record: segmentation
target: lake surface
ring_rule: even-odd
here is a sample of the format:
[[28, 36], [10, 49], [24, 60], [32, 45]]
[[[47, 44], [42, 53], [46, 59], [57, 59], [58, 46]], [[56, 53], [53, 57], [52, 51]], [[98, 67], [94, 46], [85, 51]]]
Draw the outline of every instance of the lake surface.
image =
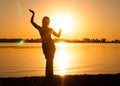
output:
[[[56, 43], [56, 51], [54, 61], [54, 74], [57, 75], [66, 75], [71, 74], [69, 75], [82, 74], [97, 74], [116, 73], [120, 73], [120, 44], [98, 43]], [[0, 77], [14, 77], [33, 76], [45, 76], [45, 59], [43, 54], [42, 51], [41, 43], [18, 43], [0, 43]]]

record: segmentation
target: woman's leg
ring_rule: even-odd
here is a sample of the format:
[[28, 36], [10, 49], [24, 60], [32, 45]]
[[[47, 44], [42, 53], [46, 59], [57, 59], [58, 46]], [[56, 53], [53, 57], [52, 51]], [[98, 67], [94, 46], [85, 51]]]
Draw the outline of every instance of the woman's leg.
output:
[[46, 59], [46, 77], [48, 78], [52, 78], [53, 76], [53, 59]]
[[46, 57], [46, 77], [51, 78], [53, 77], [53, 65], [54, 53], [52, 53], [45, 55]]
[[55, 48], [49, 45], [50, 46], [43, 46], [43, 52], [45, 56], [46, 62], [46, 77], [53, 77], [53, 62], [55, 50]]

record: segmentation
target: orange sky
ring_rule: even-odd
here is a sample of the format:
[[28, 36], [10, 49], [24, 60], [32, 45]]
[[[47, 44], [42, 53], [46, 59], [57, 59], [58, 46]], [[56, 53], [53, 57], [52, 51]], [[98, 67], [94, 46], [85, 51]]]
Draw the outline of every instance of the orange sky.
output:
[[[51, 19], [51, 23], [54, 19], [54, 16], [61, 15], [59, 14], [67, 15], [71, 18], [74, 23], [72, 27], [67, 31], [62, 34], [62, 38], [73, 39], [92, 38], [96, 38], [100, 39], [103, 38], [107, 38], [108, 40], [115, 39], [120, 39], [120, 34], [119, 36], [120, 30], [120, 0], [0, 0], [0, 38], [40, 38], [38, 31], [30, 24], [30, 20], [31, 14], [28, 10], [29, 8], [33, 9], [36, 13], [35, 17], [35, 21], [40, 25], [41, 25], [41, 20], [43, 16], [49, 16]], [[69, 24], [65, 24], [68, 25], [69, 27]]]

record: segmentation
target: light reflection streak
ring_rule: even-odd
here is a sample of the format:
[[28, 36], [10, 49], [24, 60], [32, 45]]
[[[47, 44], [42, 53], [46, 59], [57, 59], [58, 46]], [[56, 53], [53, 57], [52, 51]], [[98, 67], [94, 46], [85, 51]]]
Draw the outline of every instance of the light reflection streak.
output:
[[68, 55], [66, 51], [65, 50], [66, 44], [64, 43], [59, 43], [58, 46], [60, 48], [59, 51], [56, 52], [55, 58], [56, 66], [57, 66], [59, 71], [59, 75], [63, 76], [64, 75], [66, 74], [66, 71], [68, 59]]

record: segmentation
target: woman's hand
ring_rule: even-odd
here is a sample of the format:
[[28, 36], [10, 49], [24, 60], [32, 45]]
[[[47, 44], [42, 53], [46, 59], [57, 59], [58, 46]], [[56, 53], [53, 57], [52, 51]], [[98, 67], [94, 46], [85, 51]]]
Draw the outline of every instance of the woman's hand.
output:
[[59, 30], [60, 34], [62, 31], [61, 27]]
[[32, 14], [36, 14], [35, 13], [33, 10], [29, 9], [29, 10]]
[[58, 37], [62, 36], [61, 35], [62, 29], [60, 28], [59, 30]]

